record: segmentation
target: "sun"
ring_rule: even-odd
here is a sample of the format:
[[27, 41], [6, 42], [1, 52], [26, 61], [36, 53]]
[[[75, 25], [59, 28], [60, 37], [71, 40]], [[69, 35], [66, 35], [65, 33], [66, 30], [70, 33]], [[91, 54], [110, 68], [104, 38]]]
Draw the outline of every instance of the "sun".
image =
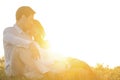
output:
[[[77, 51], [76, 47], [78, 47], [78, 45], [74, 45], [78, 43], [73, 40], [75, 39], [70, 39], [66, 37], [67, 38], [61, 39], [59, 38], [61, 37], [55, 36], [51, 37], [53, 36], [51, 36], [50, 35], [48, 40], [50, 44], [50, 50], [51, 50], [57, 54], [61, 54], [63, 56], [68, 57], [79, 56], [74, 53], [77, 53]], [[73, 42], [75, 43], [72, 43]], [[74, 46], [75, 46], [75, 47], [74, 48]]]
[[[54, 52], [56, 54], [57, 54], [58, 57], [59, 55], [65, 57], [69, 57], [76, 58], [80, 60], [82, 60], [90, 64], [91, 65], [95, 66], [96, 64], [96, 60], [95, 62], [94, 58], [93, 58], [89, 55], [92, 54], [94, 55], [94, 53], [89, 53], [89, 50], [82, 48], [86, 46], [81, 47], [81, 45], [84, 45], [82, 44], [81, 43], [79, 37], [75, 37], [73, 36], [71, 39], [71, 35], [69, 38], [69, 34], [64, 33], [66, 32], [63, 33], [64, 35], [59, 34], [59, 31], [58, 33], [56, 32], [57, 33], [52, 33], [52, 29], [51, 27], [51, 32], [48, 33], [50, 34], [46, 36], [46, 38], [48, 41], [50, 45], [50, 50]], [[62, 36], [57, 36], [60, 35]], [[76, 34], [72, 34], [74, 35]]]

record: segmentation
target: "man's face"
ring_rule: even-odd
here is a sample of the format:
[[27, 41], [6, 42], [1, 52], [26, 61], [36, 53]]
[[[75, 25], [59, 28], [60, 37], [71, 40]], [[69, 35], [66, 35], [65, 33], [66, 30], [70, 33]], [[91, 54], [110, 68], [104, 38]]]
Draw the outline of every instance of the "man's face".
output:
[[30, 17], [26, 17], [25, 26], [25, 32], [29, 33], [30, 34], [33, 27], [33, 23], [34, 19], [33, 15], [28, 16]]
[[30, 28], [34, 25], [33, 24], [34, 19], [33, 15], [29, 15], [31, 16], [27, 17], [26, 22], [27, 25], [26, 26]]

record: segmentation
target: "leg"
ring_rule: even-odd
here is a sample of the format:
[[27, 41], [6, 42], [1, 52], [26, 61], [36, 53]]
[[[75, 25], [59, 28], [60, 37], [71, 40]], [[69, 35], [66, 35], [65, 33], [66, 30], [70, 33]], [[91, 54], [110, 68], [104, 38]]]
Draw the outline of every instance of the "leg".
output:
[[23, 75], [25, 65], [24, 64], [20, 59], [20, 54], [19, 56], [20, 52], [21, 49], [20, 48], [16, 48], [13, 50], [13, 54], [11, 56], [11, 69], [13, 73], [13, 76]]
[[21, 47], [17, 47], [13, 50], [13, 54], [11, 60], [12, 58], [11, 63], [12, 61], [11, 65], [12, 63], [11, 67], [13, 71], [15, 74], [16, 75], [23, 75], [29, 78], [37, 77], [35, 78], [40, 77], [41, 77], [41, 74], [39, 70], [38, 69], [39, 65], [38, 67], [35, 63], [35, 59], [34, 61], [31, 56], [31, 51], [28, 49], [26, 49]]

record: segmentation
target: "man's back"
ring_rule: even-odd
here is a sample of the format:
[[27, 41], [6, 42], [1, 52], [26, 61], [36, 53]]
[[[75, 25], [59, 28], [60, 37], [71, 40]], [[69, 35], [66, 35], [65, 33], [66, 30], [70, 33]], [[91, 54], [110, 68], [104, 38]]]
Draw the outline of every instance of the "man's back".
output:
[[27, 44], [30, 40], [30, 38], [26, 37], [26, 35], [21, 34], [21, 32], [17, 26], [18, 25], [14, 25], [14, 27], [9, 27], [4, 30], [3, 35], [3, 42], [4, 48], [5, 62], [5, 67], [6, 71], [5, 69], [7, 75], [12, 76], [10, 75], [14, 75], [14, 74], [11, 68], [11, 61], [13, 52], [16, 46], [17, 47], [28, 47], [28, 46], [24, 44]]
[[10, 34], [9, 35], [13, 33], [14, 33], [14, 28], [13, 27], [9, 27], [5, 29], [3, 33], [3, 41], [4, 49], [5, 63], [5, 71], [8, 76], [14, 75], [12, 72], [10, 64], [11, 64], [11, 59], [12, 55], [11, 57], [12, 53], [13, 49], [14, 49], [14, 45], [13, 44], [9, 42], [12, 37], [11, 38], [8, 36], [6, 35]]

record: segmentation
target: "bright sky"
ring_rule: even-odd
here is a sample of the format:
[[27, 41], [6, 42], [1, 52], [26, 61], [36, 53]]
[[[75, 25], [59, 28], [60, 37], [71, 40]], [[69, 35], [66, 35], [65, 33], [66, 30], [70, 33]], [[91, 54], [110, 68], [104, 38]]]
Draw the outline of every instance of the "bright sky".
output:
[[102, 63], [108, 65], [112, 66], [111, 67], [115, 66], [120, 65], [120, 60], [119, 56], [120, 52], [120, 1], [118, 0], [11, 0], [13, 1], [7, 0], [0, 0], [0, 15], [0, 27], [1, 25], [0, 34], [0, 45], [1, 43], [0, 47], [1, 53], [0, 51], [0, 56], [3, 56], [4, 54], [2, 39], [3, 32], [4, 28], [11, 26], [15, 23], [15, 13], [18, 8], [19, 7], [23, 5], [27, 5], [32, 7], [36, 12], [35, 18], [37, 18], [41, 22], [45, 29], [47, 34], [47, 36], [51, 43], [53, 50], [65, 55], [66, 57], [67, 55], [78, 58], [85, 61], [89, 64], [93, 66], [97, 63]]

